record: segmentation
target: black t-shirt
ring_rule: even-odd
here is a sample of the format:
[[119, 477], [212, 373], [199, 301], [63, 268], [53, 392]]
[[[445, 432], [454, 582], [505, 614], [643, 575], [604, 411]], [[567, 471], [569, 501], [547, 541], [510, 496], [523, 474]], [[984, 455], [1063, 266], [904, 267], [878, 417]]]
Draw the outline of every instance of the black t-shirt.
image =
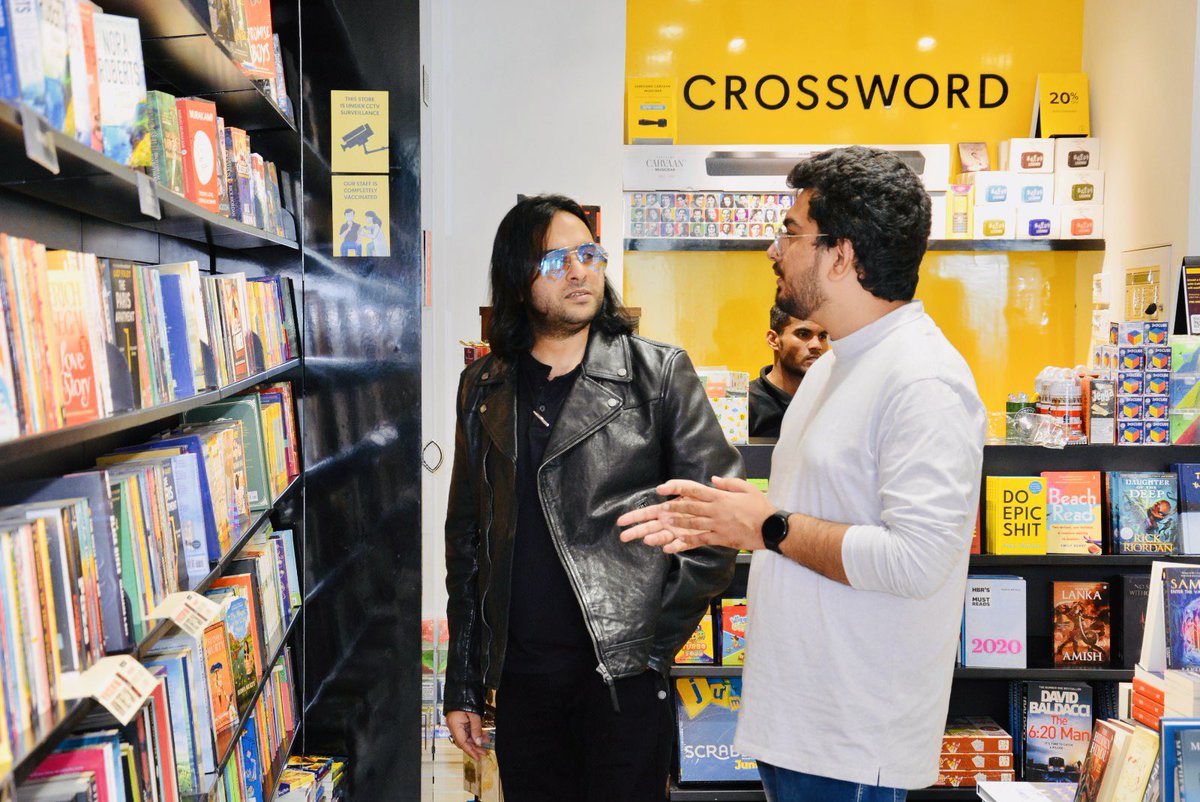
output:
[[596, 661], [595, 653], [577, 597], [553, 542], [537, 489], [537, 472], [562, 406], [582, 368], [549, 381], [550, 368], [526, 353], [520, 355], [515, 376], [516, 381], [518, 456], [516, 469], [517, 519], [512, 570], [508, 642], [504, 670], [525, 674], [553, 673]]
[[761, 369], [759, 377], [751, 382], [749, 386], [749, 437], [779, 437], [782, 419], [793, 397], [770, 382], [767, 377], [773, 366], [768, 366]]

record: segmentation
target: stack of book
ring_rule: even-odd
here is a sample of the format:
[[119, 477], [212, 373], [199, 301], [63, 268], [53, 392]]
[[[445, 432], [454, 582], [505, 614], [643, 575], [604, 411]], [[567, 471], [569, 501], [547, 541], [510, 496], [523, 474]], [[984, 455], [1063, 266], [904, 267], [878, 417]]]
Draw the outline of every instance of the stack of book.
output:
[[[1075, 798], [1081, 802], [1094, 802], [1117, 799], [1142, 799], [1149, 785], [1158, 783], [1159, 765], [1158, 758], [1160, 745], [1158, 735], [1153, 731], [1138, 724], [1118, 719], [1101, 719], [1096, 721], [1085, 760], [1081, 770]], [[1161, 799], [1173, 799], [1173, 795], [1163, 795]]]
[[196, 261], [152, 266], [99, 258], [92, 254], [48, 249], [34, 241], [0, 234], [0, 294], [4, 325], [0, 327], [0, 440], [76, 425], [129, 410], [156, 406], [229, 384], [281, 364], [299, 355], [293, 283], [285, 277], [249, 278], [244, 274], [202, 275]]
[[346, 765], [344, 761], [322, 756], [294, 756], [289, 759], [280, 779], [276, 800], [291, 802], [336, 802], [346, 797], [346, 790], [343, 782]]
[[[284, 221], [283, 204], [290, 178], [252, 151], [246, 131], [225, 126], [213, 102], [196, 98], [178, 98], [163, 92], [147, 91], [139, 20], [105, 13], [91, 0], [45, 0], [31, 3], [8, 0], [0, 5], [0, 101], [25, 103], [45, 118], [51, 127], [127, 166], [146, 169], [163, 186], [212, 211], [283, 237], [290, 234]], [[287, 117], [292, 117], [284, 83], [278, 36], [273, 34], [270, 3], [239, 0], [209, 0], [214, 31], [246, 73], [273, 99]]]
[[939, 761], [939, 776], [935, 785], [958, 787], [974, 786], [983, 781], [1013, 781], [1015, 777], [1015, 762], [1012, 737], [992, 719], [985, 717], [964, 717], [950, 720], [947, 724], [942, 744], [942, 751]]

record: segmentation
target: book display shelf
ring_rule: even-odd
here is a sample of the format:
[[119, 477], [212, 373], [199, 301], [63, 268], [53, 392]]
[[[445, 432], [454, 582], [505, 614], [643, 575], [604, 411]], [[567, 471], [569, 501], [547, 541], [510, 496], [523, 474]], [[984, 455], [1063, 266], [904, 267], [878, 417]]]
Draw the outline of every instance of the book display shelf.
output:
[[[1055, 668], [1052, 659], [1051, 587], [1056, 580], [1116, 582], [1125, 575], [1148, 575], [1153, 557], [1137, 555], [1047, 555], [1025, 556], [973, 554], [970, 559], [971, 574], [1009, 574], [1023, 577], [1027, 584], [1027, 668], [999, 668], [955, 667], [948, 716], [989, 716], [1008, 729], [1011, 681], [1130, 682], [1134, 677], [1133, 664], [1114, 647], [1114, 661], [1098, 668]], [[984, 448], [983, 476], [1036, 475], [1044, 471], [1167, 471], [1172, 463], [1197, 462], [1197, 448], [1190, 446], [1079, 446], [1056, 449], [1023, 446], [989, 445]], [[706, 800], [726, 802], [764, 799], [761, 789], [747, 783], [725, 786], [674, 784], [669, 797], [673, 800]], [[748, 445], [738, 445], [749, 477], [768, 478], [774, 441], [753, 439]], [[672, 677], [741, 677], [741, 666], [705, 665], [675, 665], [671, 670]], [[909, 800], [978, 799], [973, 788], [933, 787], [909, 792]], [[738, 555], [738, 572], [727, 596], [744, 595], [751, 555]], [[1168, 555], [1159, 559], [1200, 564], [1200, 555]], [[1119, 637], [1119, 618], [1111, 630], [1114, 645]]]
[[[260, 587], [247, 593], [245, 605], [265, 629], [253, 692], [239, 684], [240, 720], [211, 745], [216, 772], [194, 776], [192, 793], [181, 791], [180, 798], [195, 802], [224, 798], [222, 773], [239, 755], [256, 707], [282, 723], [280, 690], [291, 693], [292, 725], [269, 725], [279, 744], [264, 744], [262, 798], [274, 800], [282, 770], [300, 741], [303, 723], [303, 676], [305, 496], [303, 313], [303, 215], [297, 207], [302, 193], [289, 191], [286, 209], [280, 204], [283, 235], [213, 212], [158, 183], [143, 170], [132, 168], [53, 128], [23, 104], [0, 101], [0, 232], [56, 250], [93, 254], [98, 260], [146, 266], [195, 262], [202, 281], [242, 274], [272, 287], [290, 282], [292, 329], [284, 335], [282, 300], [275, 352], [250, 328], [246, 309], [246, 368], [196, 393], [170, 393], [157, 404], [135, 395], [134, 408], [69, 425], [40, 427], [22, 422], [20, 435], [0, 441], [0, 492], [10, 485], [92, 470], [101, 456], [147, 443], [157, 435], [200, 420], [207, 405], [250, 398], [256, 406], [267, 384], [287, 383], [292, 420], [287, 429], [294, 460], [287, 463], [286, 478], [262, 468], [269, 481], [265, 499], [256, 496], [248, 514], [230, 518], [227, 547], [201, 571], [183, 580], [185, 552], [173, 552], [179, 563], [179, 587], [201, 595], [246, 572], [268, 531], [291, 530], [297, 571], [289, 600], [279, 575], [276, 628], [269, 628]], [[289, 174], [300, 176], [302, 145], [297, 122], [261, 84], [247, 77], [237, 59], [210, 29], [206, 3], [186, 0], [100, 0], [104, 13], [138, 19], [147, 89], [212, 100], [226, 125], [254, 133], [255, 150]], [[118, 726], [98, 700], [88, 697], [57, 702], [11, 743], [12, 760], [0, 765], [0, 794], [20, 795], [42, 762], [73, 734]], [[163, 641], [184, 635], [171, 619], [146, 618], [142, 634], [129, 649], [99, 649], [99, 657], [127, 654], [146, 665]], [[284, 26], [281, 47], [285, 62], [295, 63], [300, 43], [295, 30]], [[294, 22], [299, 6], [292, 0], [271, 3], [277, 17]], [[252, 448], [243, 441], [245, 464], [233, 468], [232, 476], [249, 476]], [[163, 549], [183, 549], [187, 539], [177, 517], [176, 544]], [[117, 591], [133, 599], [123, 577]], [[0, 320], [13, 313], [6, 300]], [[116, 370], [110, 341], [109, 371]], [[47, 153], [57, 169], [45, 165]]]

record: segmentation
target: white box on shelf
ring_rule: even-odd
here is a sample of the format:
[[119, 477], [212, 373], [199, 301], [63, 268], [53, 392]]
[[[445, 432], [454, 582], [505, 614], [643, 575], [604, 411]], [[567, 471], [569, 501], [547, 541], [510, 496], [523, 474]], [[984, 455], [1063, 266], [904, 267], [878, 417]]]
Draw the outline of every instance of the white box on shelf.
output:
[[947, 200], [945, 192], [929, 192], [931, 207], [931, 224], [930, 239], [935, 240], [946, 239], [947, 214], [946, 209]]
[[969, 576], [967, 580], [962, 633], [962, 665], [972, 667], [1009, 668], [1025, 668], [1027, 648], [1026, 627], [1026, 580], [1018, 576]]
[[1012, 173], [1013, 178], [1010, 187], [1011, 202], [1019, 204], [1053, 204], [1054, 176], [1050, 174], [1022, 173]]
[[1058, 208], [1052, 204], [1051, 203], [1017, 205], [1016, 238], [1024, 240], [1043, 239], [1058, 239], [1060, 229], [1060, 213]]
[[1054, 140], [1038, 138], [1016, 138], [1002, 141], [1000, 145], [1000, 169], [1026, 173], [1052, 173], [1054, 169], [1055, 147]]
[[1075, 170], [1055, 175], [1055, 182], [1054, 203], [1061, 205], [1074, 204], [1102, 204], [1104, 200], [1104, 171], [1098, 170]]
[[1099, 239], [1104, 237], [1104, 209], [1103, 205], [1087, 204], [1070, 204], [1061, 207], [1060, 228], [1059, 237], [1063, 239]]
[[974, 185], [974, 204], [978, 206], [992, 204], [1003, 204], [1015, 202], [1012, 189], [1014, 175], [1006, 171], [979, 171], [971, 173], [962, 173], [956, 179], [957, 185]]
[[1102, 170], [1100, 140], [1094, 137], [1069, 137], [1055, 139], [1055, 173], [1082, 170]]
[[986, 204], [976, 206], [974, 210], [974, 239], [1016, 239], [1016, 206], [1008, 204]]

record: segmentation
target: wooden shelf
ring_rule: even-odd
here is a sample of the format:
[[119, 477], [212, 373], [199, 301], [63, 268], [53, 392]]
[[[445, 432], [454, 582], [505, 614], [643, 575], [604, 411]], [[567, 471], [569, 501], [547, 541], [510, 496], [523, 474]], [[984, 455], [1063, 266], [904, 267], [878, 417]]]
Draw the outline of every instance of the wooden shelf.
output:
[[[14, 744], [14, 763], [7, 777], [0, 779], [0, 787], [6, 784], [23, 782], [57, 746], [62, 741], [71, 735], [98, 706], [91, 697], [61, 704], [53, 721], [35, 732], [22, 744]], [[212, 568], [209, 574], [191, 590], [202, 594], [221, 576], [245, 545], [268, 521], [276, 506], [289, 497], [300, 486], [301, 478], [297, 477], [276, 499], [272, 507], [249, 520], [228, 552]], [[168, 619], [160, 622], [141, 639], [130, 653], [141, 662], [155, 645], [174, 628], [174, 623]], [[300, 616], [298, 609], [283, 639], [284, 644]]]
[[200, 14], [208, 7], [183, 0], [109, 0], [103, 4], [104, 11], [138, 18], [143, 39], [143, 55], [146, 67], [148, 88], [158, 88], [180, 97], [195, 96], [217, 101], [219, 112], [228, 125], [252, 131], [283, 128], [296, 132], [294, 121], [248, 76], [210, 29], [208, 19]]
[[299, 367], [300, 359], [294, 359], [220, 389], [205, 392], [154, 407], [124, 413], [61, 429], [29, 435], [0, 443], [0, 464], [14, 460], [24, 460], [40, 454], [56, 451], [122, 431], [170, 419], [193, 409], [231, 397], [250, 388], [285, 375]]
[[272, 246], [298, 249], [297, 242], [209, 211], [156, 183], [161, 220], [144, 215], [139, 204], [138, 171], [121, 164], [57, 131], [49, 131], [48, 137], [56, 150], [60, 170], [57, 176], [26, 157], [20, 116], [16, 108], [0, 101], [0, 184], [14, 191], [115, 223], [192, 241], [241, 250]]
[[[1061, 251], [1066, 252], [1101, 251], [1105, 250], [1105, 241], [1101, 239], [1035, 240], [929, 240], [927, 252], [953, 252], [966, 251], [989, 252], [1038, 252]], [[624, 250], [651, 252], [686, 251], [721, 252], [766, 251], [774, 240], [768, 239], [665, 238], [639, 237], [624, 239]]]

